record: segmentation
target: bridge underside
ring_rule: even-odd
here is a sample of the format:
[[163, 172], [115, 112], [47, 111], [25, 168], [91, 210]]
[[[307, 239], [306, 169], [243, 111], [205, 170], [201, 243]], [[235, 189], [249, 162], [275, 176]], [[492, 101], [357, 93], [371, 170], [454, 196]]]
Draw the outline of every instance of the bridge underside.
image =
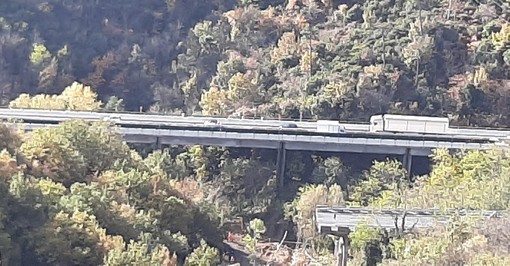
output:
[[332, 152], [343, 153], [364, 153], [402, 156], [402, 165], [407, 170], [408, 178], [411, 179], [412, 175], [412, 165], [413, 157], [418, 156], [427, 156], [431, 154], [432, 148], [428, 147], [412, 147], [384, 145], [367, 144], [319, 142], [290, 141], [270, 139], [247, 139], [225, 138], [202, 136], [175, 136], [163, 136], [143, 134], [131, 134], [123, 136], [127, 142], [136, 143], [155, 144], [159, 149], [163, 145], [201, 145], [246, 148], [252, 148], [273, 149], [278, 151], [277, 164], [277, 176], [279, 180], [279, 185], [283, 187], [285, 178], [286, 151], [293, 150]]
[[[271, 149], [281, 149], [281, 141], [265, 140], [227, 139], [200, 137], [166, 136], [156, 137], [158, 136], [136, 135], [126, 135], [124, 137], [127, 142], [136, 143], [167, 145], [204, 145], [230, 147], [245, 147]], [[308, 150], [330, 152], [365, 153], [380, 154], [403, 155], [407, 153], [412, 156], [428, 156], [431, 152], [431, 148], [415, 147], [417, 148], [398, 147], [369, 145], [330, 143], [318, 143], [296, 142], [285, 142], [285, 150]]]

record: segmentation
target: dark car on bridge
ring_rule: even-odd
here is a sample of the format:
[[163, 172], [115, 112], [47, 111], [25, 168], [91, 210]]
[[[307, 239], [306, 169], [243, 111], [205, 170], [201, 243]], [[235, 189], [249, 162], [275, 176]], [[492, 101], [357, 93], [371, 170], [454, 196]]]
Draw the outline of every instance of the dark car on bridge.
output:
[[220, 130], [222, 129], [222, 124], [216, 119], [209, 119], [211, 120], [207, 120], [204, 122], [204, 126], [206, 126], [213, 129]]
[[298, 128], [297, 124], [290, 122], [285, 122], [280, 125], [280, 129], [289, 128]]

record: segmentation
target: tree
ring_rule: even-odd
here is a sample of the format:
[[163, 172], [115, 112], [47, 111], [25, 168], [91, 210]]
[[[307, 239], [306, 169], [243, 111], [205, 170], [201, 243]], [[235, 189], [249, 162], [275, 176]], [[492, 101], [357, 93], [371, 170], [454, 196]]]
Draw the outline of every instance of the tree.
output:
[[27, 94], [22, 94], [17, 98], [9, 103], [10, 108], [22, 108], [45, 109], [57, 109], [76, 110], [85, 111], [98, 110], [102, 103], [97, 100], [97, 94], [88, 86], [86, 86], [77, 82], [73, 82], [70, 86], [66, 87], [61, 95], [46, 95], [42, 94], [32, 97]]
[[249, 253], [249, 257], [251, 262], [255, 264], [256, 259], [259, 253], [257, 249], [257, 244], [263, 233], [265, 233], [266, 229], [266, 228], [263, 221], [257, 218], [256, 218], [252, 220], [251, 220], [248, 227], [250, 234], [245, 235], [242, 240], [244, 242]]
[[21, 140], [22, 135], [18, 132], [7, 126], [7, 125], [3, 123], [1, 124], [0, 125], [0, 149], [4, 149], [11, 154], [14, 154], [20, 146], [22, 142], [22, 138]]
[[16, 159], [5, 149], [1, 151], [0, 152], [0, 182], [3, 182], [8, 183], [9, 179], [13, 176], [18, 172], [22, 171], [22, 167], [18, 166]]
[[47, 225], [37, 230], [32, 237], [33, 244], [37, 253], [44, 262], [56, 265], [100, 265], [106, 250], [101, 247], [101, 242], [105, 240], [105, 233], [104, 229], [98, 228], [95, 218], [85, 213], [79, 212], [75, 212], [71, 215], [61, 212], [56, 215]]
[[316, 228], [313, 221], [314, 221], [313, 217], [315, 214], [315, 209], [318, 205], [341, 206], [345, 204], [340, 186], [336, 185], [327, 186], [320, 184], [322, 185], [307, 185], [299, 188], [298, 196], [293, 201], [286, 204], [285, 207], [285, 214], [286, 218], [291, 220], [296, 224], [299, 239], [306, 240], [309, 238], [316, 236]]
[[209, 247], [205, 241], [201, 240], [200, 246], [193, 250], [193, 251], [186, 259], [185, 266], [209, 266], [216, 265], [220, 264], [220, 255], [218, 250], [214, 248]]
[[343, 163], [339, 158], [335, 157], [329, 157], [325, 159], [317, 159], [316, 163], [317, 165], [312, 174], [313, 180], [315, 182], [319, 182], [329, 186], [329, 185], [336, 184], [340, 185], [345, 192], [347, 189], [347, 185], [349, 181], [350, 177], [349, 169]]
[[26, 157], [29, 163], [29, 171], [34, 175], [40, 177], [49, 177], [54, 180], [61, 182], [68, 186], [75, 182], [83, 182], [93, 175], [114, 167], [115, 163], [124, 158], [129, 158], [130, 152], [128, 147], [122, 140], [106, 123], [98, 122], [90, 124], [84, 121], [66, 121], [57, 127], [37, 129], [31, 133], [31, 138], [21, 145], [20, 150]]
[[47, 60], [51, 58], [51, 54], [44, 45], [45, 44], [33, 44], [33, 50], [31, 54], [30, 55], [30, 61], [35, 65], [39, 65], [43, 63], [43, 61]]
[[173, 266], [177, 265], [177, 258], [175, 254], [171, 255], [169, 254], [169, 250], [165, 247], [159, 244], [154, 245], [150, 243], [151, 234], [148, 234], [143, 236], [141, 241], [137, 241], [131, 240], [127, 247], [123, 240], [118, 238], [119, 242], [115, 248], [109, 251], [104, 258], [104, 265], [107, 266], [136, 265], [144, 265], [142, 266], [156, 265]]
[[213, 85], [207, 92], [205, 92], [202, 96], [200, 103], [200, 107], [202, 108], [202, 112], [206, 115], [215, 116], [219, 115], [220, 116], [224, 116], [228, 114], [228, 111], [225, 106], [227, 103], [227, 92], [219, 89]]
[[111, 97], [110, 97], [105, 105], [105, 109], [118, 112], [126, 110], [122, 99], [117, 98], [119, 97], [113, 96]]
[[371, 228], [364, 224], [359, 224], [354, 231], [349, 234], [351, 252], [364, 255], [363, 261], [365, 261], [366, 265], [372, 265], [376, 264], [382, 260], [380, 245], [382, 234], [381, 230], [377, 228]]
[[351, 201], [362, 206], [366, 206], [378, 201], [380, 199], [389, 193], [393, 196], [390, 198], [384, 198], [388, 204], [394, 204], [394, 207], [398, 207], [405, 202], [404, 195], [407, 188], [407, 175], [406, 170], [401, 167], [401, 163], [395, 160], [389, 160], [381, 162], [376, 161], [371, 167], [370, 170], [363, 173], [362, 180], [352, 188]]

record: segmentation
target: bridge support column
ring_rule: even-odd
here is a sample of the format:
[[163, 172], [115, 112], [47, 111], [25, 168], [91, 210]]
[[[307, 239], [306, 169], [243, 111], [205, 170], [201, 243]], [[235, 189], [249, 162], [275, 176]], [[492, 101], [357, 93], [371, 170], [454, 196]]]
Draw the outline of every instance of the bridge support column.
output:
[[162, 148], [161, 139], [160, 137], [156, 137], [156, 142], [154, 144], [154, 149], [161, 150]]
[[277, 156], [276, 175], [279, 189], [284, 187], [285, 182], [285, 178], [286, 158], [286, 153], [285, 144], [284, 142], [280, 142], [279, 144]]
[[404, 153], [403, 160], [403, 166], [405, 170], [406, 168], [407, 173], [407, 177], [410, 182], [412, 177], [411, 175], [412, 159], [411, 150], [410, 148], [406, 148], [405, 155]]
[[337, 258], [337, 266], [347, 266], [348, 258], [349, 243], [349, 239], [347, 234], [342, 234], [344, 235], [339, 236], [338, 241], [335, 242], [335, 254]]

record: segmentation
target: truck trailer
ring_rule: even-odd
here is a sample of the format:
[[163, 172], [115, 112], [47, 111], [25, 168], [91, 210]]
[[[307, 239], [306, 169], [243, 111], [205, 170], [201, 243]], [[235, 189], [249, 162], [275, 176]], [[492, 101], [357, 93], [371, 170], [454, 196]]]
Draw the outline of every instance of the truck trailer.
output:
[[449, 119], [447, 118], [436, 117], [418, 116], [396, 115], [385, 114], [381, 115], [375, 115], [370, 118], [370, 132], [381, 132], [404, 133], [440, 134], [448, 134], [449, 128]]
[[346, 131], [345, 126], [341, 125], [338, 121], [328, 120], [318, 120], [316, 123], [317, 127], [317, 129], [316, 127], [317, 132], [325, 133], [329, 133], [344, 134]]

